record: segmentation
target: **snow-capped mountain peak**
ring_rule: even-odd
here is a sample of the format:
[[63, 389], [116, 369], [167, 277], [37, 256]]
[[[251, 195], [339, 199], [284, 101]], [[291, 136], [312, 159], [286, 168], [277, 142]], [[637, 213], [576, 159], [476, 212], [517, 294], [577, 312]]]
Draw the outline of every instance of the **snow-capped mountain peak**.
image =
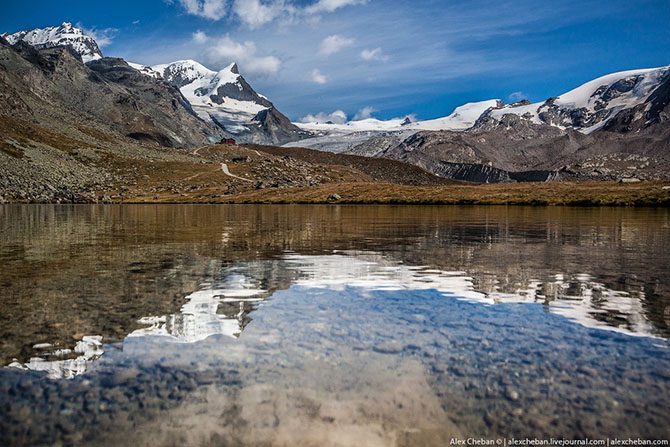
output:
[[352, 121], [340, 124], [312, 122], [297, 124], [304, 129], [315, 132], [332, 133], [411, 131], [464, 131], [473, 127], [506, 125], [503, 118], [507, 115], [538, 125], [549, 125], [564, 129], [572, 129], [586, 134], [602, 129], [616, 128], [621, 132], [631, 131], [665, 119], [662, 111], [667, 104], [665, 100], [670, 79], [670, 66], [656, 68], [624, 71], [597, 78], [559, 96], [535, 103], [523, 102], [507, 105], [497, 99], [468, 103], [458, 107], [448, 116], [431, 120], [411, 122], [395, 119], [383, 121], [375, 119]]
[[236, 63], [229, 64], [230, 65], [218, 72], [212, 82], [216, 85], [216, 88], [228, 84], [236, 84], [241, 91], [242, 87], [240, 81], [240, 74]]
[[96, 41], [91, 37], [85, 34], [83, 30], [74, 26], [70, 22], [65, 22], [58, 26], [40, 28], [8, 34], [2, 35], [9, 43], [13, 45], [20, 41], [24, 42], [37, 48], [48, 48], [60, 46], [68, 46], [81, 56], [82, 60], [85, 62], [102, 58], [102, 53]]
[[243, 134], [249, 131], [249, 126], [255, 126], [260, 113], [274, 108], [273, 104], [266, 98], [258, 94], [246, 81], [240, 73], [236, 63], [232, 63], [218, 72], [210, 69], [193, 60], [183, 60], [167, 64], [156, 65], [150, 68], [159, 74], [167, 81], [178, 87], [198, 115], [203, 119], [221, 126], [227, 131], [236, 134]]
[[140, 64], [131, 62], [127, 62], [129, 66], [137, 70], [141, 73], [148, 76], [158, 79], [162, 79], [162, 74], [154, 70], [151, 66], [147, 66]]

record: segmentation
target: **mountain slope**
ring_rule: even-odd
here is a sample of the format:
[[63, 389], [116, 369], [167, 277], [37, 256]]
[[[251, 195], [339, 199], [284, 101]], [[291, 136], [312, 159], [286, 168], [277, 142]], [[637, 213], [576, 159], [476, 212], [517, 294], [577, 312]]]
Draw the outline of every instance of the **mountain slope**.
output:
[[120, 59], [102, 58], [84, 64], [71, 47], [65, 46], [37, 49], [21, 41], [11, 47], [6, 41], [0, 47], [0, 116], [21, 121], [27, 126], [37, 126], [52, 129], [59, 133], [86, 125], [110, 134], [107, 138], [140, 140], [171, 147], [192, 147], [220, 140], [225, 134], [218, 128], [202, 121], [193, 112], [179, 91], [168, 83], [141, 75]]
[[[569, 180], [616, 180], [624, 178], [652, 179], [670, 179], [670, 125], [666, 122], [647, 127], [636, 132], [619, 133], [600, 130], [587, 135], [572, 129], [562, 129], [542, 123], [538, 124], [517, 115], [506, 114], [489, 126], [480, 125], [465, 132], [443, 131], [419, 132], [394, 145], [388, 145], [373, 156], [395, 159], [417, 165], [437, 175], [452, 179], [481, 182]], [[352, 152], [369, 151], [369, 145], [362, 145]]]

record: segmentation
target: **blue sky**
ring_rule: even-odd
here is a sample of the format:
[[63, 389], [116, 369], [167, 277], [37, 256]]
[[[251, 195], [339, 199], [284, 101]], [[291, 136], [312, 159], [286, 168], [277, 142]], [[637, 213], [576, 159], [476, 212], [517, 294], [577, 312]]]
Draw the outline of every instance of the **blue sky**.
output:
[[383, 119], [413, 114], [422, 119], [444, 116], [464, 102], [498, 98], [508, 101], [520, 98], [539, 100], [561, 93], [602, 74], [629, 69], [670, 65], [670, 1], [664, 0], [354, 0], [193, 0], [41, 1], [3, 1], [0, 32], [11, 32], [69, 21], [87, 29], [103, 43], [103, 54], [149, 65], [187, 58], [198, 60], [215, 70], [237, 61], [243, 74], [257, 90], [269, 97], [291, 119], [342, 110], [350, 117], [371, 115]]

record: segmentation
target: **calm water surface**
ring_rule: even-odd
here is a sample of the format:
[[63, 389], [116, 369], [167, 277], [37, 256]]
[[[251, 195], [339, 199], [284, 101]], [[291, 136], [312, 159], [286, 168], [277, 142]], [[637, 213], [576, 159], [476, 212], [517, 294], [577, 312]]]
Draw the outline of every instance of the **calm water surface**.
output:
[[4, 206], [0, 206], [0, 439], [2, 445], [446, 445], [451, 437], [670, 438], [670, 214], [669, 210], [492, 207], [188, 206]]

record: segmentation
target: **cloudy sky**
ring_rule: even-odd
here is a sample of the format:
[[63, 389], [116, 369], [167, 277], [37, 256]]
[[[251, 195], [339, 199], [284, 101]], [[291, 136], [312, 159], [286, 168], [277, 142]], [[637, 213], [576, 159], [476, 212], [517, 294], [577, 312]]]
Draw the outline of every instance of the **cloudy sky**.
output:
[[144, 64], [164, 63], [180, 59], [195, 59], [216, 70], [235, 60], [250, 83], [295, 121], [309, 115], [338, 113], [334, 117], [351, 119], [372, 116], [384, 119], [414, 114], [421, 119], [445, 116], [462, 103], [493, 98], [514, 101], [525, 98], [538, 100], [557, 95], [599, 75], [627, 69], [670, 65], [670, 0], [242, 0], [124, 0], [95, 2], [78, 0], [64, 2], [3, 0], [0, 33], [70, 22], [84, 27], [98, 38], [105, 54]]

